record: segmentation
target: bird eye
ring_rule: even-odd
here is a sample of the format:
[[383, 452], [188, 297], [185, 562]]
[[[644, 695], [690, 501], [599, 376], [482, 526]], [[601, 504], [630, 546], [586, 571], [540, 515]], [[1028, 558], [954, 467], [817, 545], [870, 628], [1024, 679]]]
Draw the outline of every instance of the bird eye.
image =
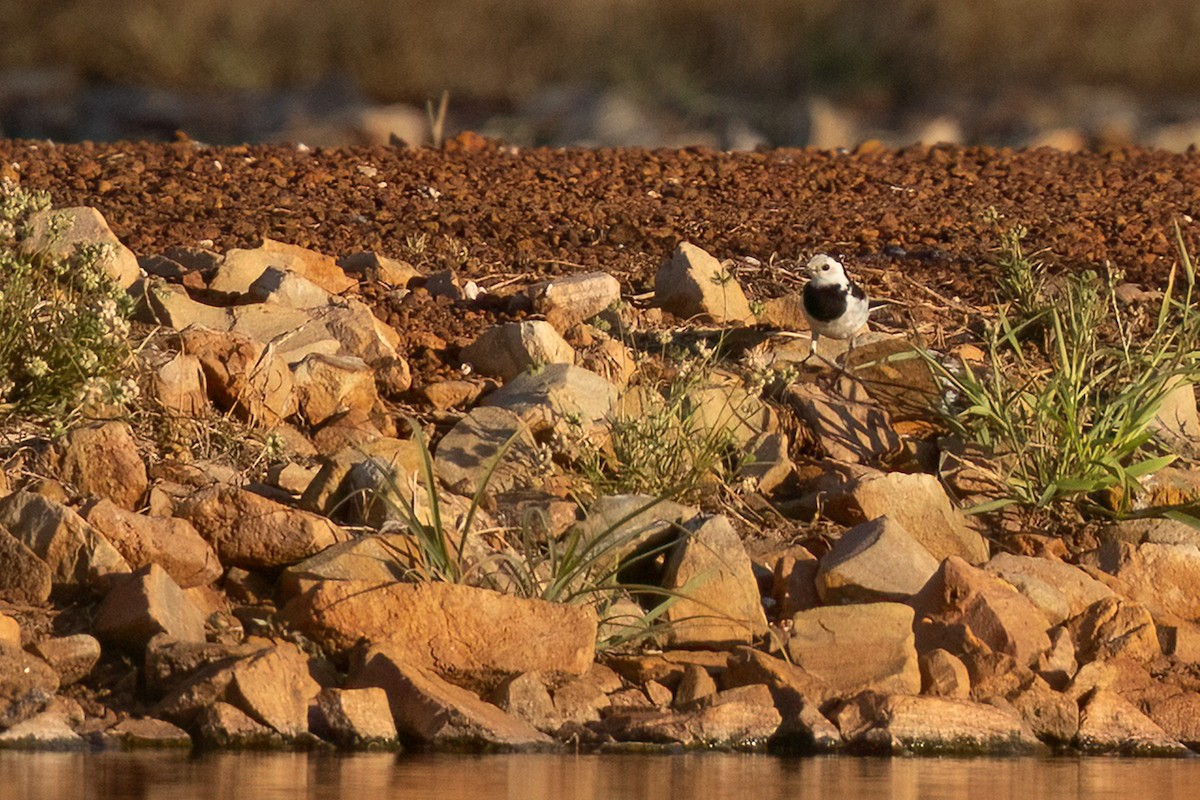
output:
[[828, 264], [825, 264], [821, 266], [821, 271], [825, 272], [829, 270], [830, 268]]

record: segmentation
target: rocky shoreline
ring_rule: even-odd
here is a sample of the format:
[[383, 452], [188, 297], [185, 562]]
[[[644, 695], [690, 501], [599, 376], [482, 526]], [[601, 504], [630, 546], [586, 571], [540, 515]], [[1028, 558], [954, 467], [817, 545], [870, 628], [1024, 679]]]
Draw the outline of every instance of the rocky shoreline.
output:
[[[104, 242], [107, 273], [136, 300], [138, 382], [148, 416], [117, 405], [56, 437], [26, 426], [11, 433], [0, 512], [0, 747], [42, 749], [167, 747], [637, 750], [686, 748], [901, 754], [1074, 752], [1180, 756], [1200, 746], [1200, 534], [1180, 521], [1142, 518], [1072, 531], [1002, 529], [963, 513], [929, 465], [936, 380], [907, 336], [869, 333], [853, 351], [824, 338], [814, 364], [794, 292], [752, 303], [725, 263], [689, 243], [664, 254], [651, 297], [632, 305], [614, 276], [591, 270], [484, 290], [450, 270], [428, 273], [374, 251], [337, 258], [280, 241], [222, 251], [186, 244], [134, 255], [93, 208], [60, 209], [25, 245], [36, 252]], [[703, 378], [687, 391], [697, 426], [684, 432], [741, 455], [707, 490], [678, 502], [651, 493], [579, 491], [567, 469], [591, 443], [611, 462], [611, 420], [653, 417], [662, 398], [647, 375], [698, 358]], [[487, 324], [436, 378], [414, 366], [379, 304], [434, 303]], [[233, 437], [263, 437], [252, 465], [195, 457], [190, 437], [209, 436], [223, 424]], [[1188, 438], [1200, 431], [1191, 385], [1176, 390], [1161, 426]], [[1191, 472], [1165, 469], [1147, 491], [1196, 492]], [[753, 514], [791, 519], [790, 536], [757, 534]], [[691, 336], [690, 356], [647, 357]], [[561, 564], [583, 552], [587, 563], [572, 573]], [[430, 541], [452, 556], [435, 563]]]

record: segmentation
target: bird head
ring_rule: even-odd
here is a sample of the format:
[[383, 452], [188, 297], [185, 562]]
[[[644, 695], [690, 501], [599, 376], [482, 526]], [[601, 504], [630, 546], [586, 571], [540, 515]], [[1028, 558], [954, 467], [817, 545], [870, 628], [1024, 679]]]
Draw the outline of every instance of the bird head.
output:
[[845, 284], [847, 280], [845, 271], [841, 263], [826, 254], [817, 254], [806, 264], [805, 271], [811, 280], [818, 285], [831, 284]]

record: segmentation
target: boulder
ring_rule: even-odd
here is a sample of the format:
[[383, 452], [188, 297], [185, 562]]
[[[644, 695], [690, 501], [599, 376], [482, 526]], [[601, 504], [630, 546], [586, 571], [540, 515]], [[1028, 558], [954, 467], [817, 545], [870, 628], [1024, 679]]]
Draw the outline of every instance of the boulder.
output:
[[558, 422], [569, 427], [574, 426], [577, 435], [580, 427], [586, 432], [611, 415], [616, 405], [618, 391], [616, 386], [590, 371], [567, 364], [550, 364], [539, 370], [521, 374], [484, 398], [483, 404], [507, 409], [514, 412], [536, 428], [541, 424]]
[[1007, 581], [1038, 606], [1052, 624], [1062, 623], [1067, 617], [1076, 615], [1099, 600], [1113, 596], [1113, 591], [1078, 567], [1052, 559], [1001, 553], [992, 557], [985, 566], [986, 571]]
[[902, 601], [919, 592], [938, 570], [938, 562], [899, 522], [886, 515], [854, 527], [844, 533], [820, 562], [815, 581], [817, 592], [825, 604], [838, 604], [883, 601]]
[[267, 726], [256, 721], [235, 706], [223, 701], [217, 701], [202, 708], [198, 713], [195, 726], [197, 740], [207, 748], [224, 749], [260, 749], [281, 747], [284, 743], [282, 736]]
[[671, 259], [660, 268], [655, 277], [655, 301], [657, 305], [677, 316], [685, 319], [698, 318], [702, 321], [718, 324], [730, 323], [753, 324], [754, 316], [742, 288], [721, 262], [697, 246], [685, 242], [678, 245]]
[[251, 423], [267, 426], [277, 424], [296, 410], [296, 401], [292, 376], [286, 362], [277, 356], [274, 348], [240, 333], [219, 331], [191, 325], [180, 333], [184, 352], [197, 356], [201, 364], [210, 398], [219, 408], [232, 411]]
[[270, 303], [297, 309], [319, 308], [333, 303], [333, 296], [322, 287], [295, 272], [274, 267], [268, 267], [247, 289], [245, 297], [259, 303]]
[[1016, 711], [964, 700], [941, 697], [864, 692], [843, 705], [836, 715], [838, 727], [850, 746], [871, 752], [890, 754], [919, 753], [923, 754], [998, 755], [1022, 754], [1038, 751], [1040, 744]]
[[685, 424], [687, 435], [714, 437], [728, 441], [738, 448], [746, 448], [761, 435], [778, 427], [778, 419], [773, 409], [758, 395], [749, 391], [738, 382], [733, 383], [714, 375], [705, 383], [689, 389], [686, 396], [689, 416]]
[[535, 284], [526, 290], [535, 312], [545, 315], [548, 323], [560, 332], [564, 332], [576, 324], [591, 319], [620, 300], [620, 284], [616, 278], [602, 271], [561, 277]]
[[549, 364], [574, 364], [576, 360], [575, 351], [562, 337], [549, 322], [535, 320], [503, 323], [488, 329], [461, 352], [460, 359], [482, 374], [497, 377], [506, 382], [532, 368], [539, 368]]
[[73, 730], [68, 720], [60, 711], [46, 711], [17, 723], [0, 734], [0, 748], [5, 749], [63, 751], [86, 750], [90, 747], [87, 742]]
[[118, 645], [130, 651], [140, 653], [155, 635], [162, 633], [183, 641], [200, 642], [205, 641], [205, 622], [203, 614], [163, 569], [154, 563], [140, 569], [115, 585], [97, 610], [92, 629], [98, 638]]
[[53, 698], [60, 685], [59, 677], [46, 662], [17, 648], [0, 645], [0, 729], [8, 728], [43, 711]]
[[326, 518], [303, 510], [291, 508], [246, 490], [230, 486], [213, 485], [199, 490], [180, 502], [175, 510], [177, 516], [190, 522], [205, 540], [212, 545], [222, 564], [250, 569], [278, 567], [295, 563], [347, 538], [346, 534]]
[[65, 686], [77, 682], [87, 676], [99, 660], [101, 655], [101, 647], [99, 641], [91, 635], [82, 633], [65, 636], [52, 637], [35, 642], [31, 645], [30, 650], [44, 660], [59, 675], [60, 685]]
[[513, 748], [547, 747], [554, 741], [526, 722], [482, 700], [470, 691], [446, 682], [431, 671], [416, 666], [403, 657], [396, 657], [372, 648], [366, 653], [362, 667], [350, 677], [351, 688], [374, 687], [384, 688], [399, 735], [410, 744], [462, 747]]
[[717, 685], [707, 669], [695, 664], [690, 664], [685, 667], [684, 673], [674, 693], [673, 703], [674, 707], [686, 707], [717, 693]]
[[48, 599], [52, 589], [52, 572], [49, 566], [24, 543], [15, 537], [0, 524], [0, 596], [11, 601], [35, 605], [40, 605]]
[[313, 353], [292, 365], [292, 377], [299, 412], [310, 425], [318, 426], [336, 416], [346, 414], [366, 417], [379, 402], [373, 370], [362, 359], [351, 356], [337, 356]]
[[1082, 704], [1076, 746], [1087, 753], [1117, 753], [1125, 755], [1186, 755], [1189, 751], [1131, 703], [1115, 692], [1098, 689]]
[[796, 383], [787, 388], [786, 399], [815, 437], [823, 452], [834, 461], [877, 465], [901, 453], [902, 444], [886, 411], [875, 405], [832, 397], [816, 384]]
[[[1029, 600], [1009, 584], [969, 564], [961, 558], [951, 556], [944, 561], [935, 576], [921, 593], [912, 599], [912, 604], [919, 614], [945, 626], [964, 625], [993, 651], [1013, 656], [1021, 666], [1033, 666], [1051, 645], [1046, 631], [1050, 625], [1044, 614]], [[922, 644], [922, 651], [929, 649]]]
[[104, 588], [111, 576], [128, 573], [131, 569], [120, 553], [74, 511], [62, 504], [37, 494], [22, 490], [0, 499], [0, 523], [18, 540], [49, 567], [54, 586]]
[[340, 746], [355, 749], [367, 749], [377, 747], [391, 748], [397, 745], [397, 730], [390, 710], [386, 691], [376, 686], [357, 689], [325, 688], [317, 697], [317, 705], [329, 738]]
[[1135, 545], [1112, 541], [1103, 544], [1093, 562], [1106, 572], [1115, 576], [1128, 585], [1127, 597], [1154, 611], [1161, 611], [1189, 620], [1200, 619], [1200, 546], [1193, 544], [1161, 544], [1147, 543]]
[[107, 539], [133, 569], [153, 563], [159, 564], [182, 588], [212, 584], [220, 576], [222, 568], [215, 552], [190, 523], [183, 519], [172, 517], [153, 517], [125, 510], [105, 498], [85, 507], [84, 519]]
[[89, 207], [70, 207], [35, 211], [27, 219], [27, 231], [22, 241], [22, 249], [27, 252], [43, 253], [53, 258], [66, 259], [74, 255], [80, 247], [99, 246], [104, 248], [103, 255], [96, 264], [121, 290], [129, 289], [142, 275], [135, 254], [123, 245], [109, 226], [99, 210]]
[[1162, 656], [1155, 623], [1149, 612], [1137, 603], [1112, 596], [1098, 601], [1067, 621], [1064, 626], [1070, 633], [1080, 661], [1105, 660], [1121, 656], [1145, 662]]
[[766, 743], [779, 729], [782, 719], [766, 686], [750, 685], [719, 692], [687, 710], [644, 712], [636, 710], [610, 713], [603, 723], [604, 731], [620, 741], [646, 742], [660, 744], [675, 744], [695, 748], [765, 749]]
[[131, 510], [138, 506], [149, 485], [146, 469], [129, 425], [124, 422], [110, 421], [86, 425], [72, 429], [63, 439], [59, 461], [59, 478], [72, 485], [83, 495], [108, 499], [120, 507]]
[[259, 247], [248, 249], [231, 249], [226, 253], [222, 262], [209, 282], [209, 287], [212, 291], [235, 294], [246, 294], [268, 269], [273, 268], [277, 271], [288, 271], [303, 277], [331, 294], [340, 294], [355, 286], [358, 281], [346, 275], [333, 258], [304, 248], [266, 238]]
[[308, 658], [296, 645], [284, 642], [236, 662], [232, 667], [232, 681], [229, 688], [228, 699], [257, 722], [264, 724], [286, 738], [294, 738], [308, 731], [308, 707], [322, 689], [309, 674]]
[[870, 603], [851, 606], [822, 607], [796, 613], [793, 618], [792, 634], [787, 643], [787, 651], [792, 662], [827, 685], [835, 696], [849, 696], [865, 689], [887, 692], [918, 693], [921, 688], [921, 679], [913, 633], [913, 612], [910, 607], [896, 603]]
[[194, 354], [175, 353], [168, 359], [152, 368], [150, 394], [165, 411], [187, 418], [202, 418], [209, 410], [207, 384], [201, 362]]
[[450, 583], [379, 583], [356, 581], [338, 581], [319, 584], [290, 602], [281, 613], [288, 622], [330, 652], [345, 652], [362, 640], [377, 644], [379, 652], [413, 665], [432, 670], [461, 683], [488, 689], [513, 674], [538, 670], [551, 681], [584, 674], [593, 662], [597, 623], [595, 612], [587, 606], [563, 605], [521, 598], [485, 589]]
[[483, 406], [474, 409], [456, 423], [438, 444], [434, 460], [436, 475], [451, 489], [465, 496], [471, 497], [485, 485], [489, 495], [532, 485], [546, 472], [545, 459], [529, 427], [518, 414], [503, 408]]
[[968, 699], [970, 695], [970, 677], [967, 669], [961, 660], [947, 651], [939, 648], [920, 655], [919, 661], [922, 683], [921, 693], [929, 695], [961, 699]]
[[688, 523], [689, 533], [678, 540], [668, 555], [663, 577], [663, 588], [678, 595], [678, 600], [666, 609], [664, 616], [667, 626], [665, 634], [668, 644], [677, 647], [701, 647], [720, 648], [749, 643], [767, 633], [767, 623], [752, 565], [739, 537], [725, 516], [714, 516]]
[[150, 324], [160, 325], [178, 331], [194, 326], [215, 331], [229, 331], [235, 319], [230, 309], [213, 306], [194, 300], [183, 286], [167, 283], [160, 278], [151, 277], [139, 281], [132, 290], [139, 300], [134, 314], [138, 320]]

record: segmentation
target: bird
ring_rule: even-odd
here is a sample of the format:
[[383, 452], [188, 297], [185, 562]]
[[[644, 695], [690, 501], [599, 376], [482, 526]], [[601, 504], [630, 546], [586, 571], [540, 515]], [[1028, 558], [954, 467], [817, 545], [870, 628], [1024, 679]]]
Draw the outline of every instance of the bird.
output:
[[849, 277], [840, 262], [826, 254], [817, 254], [806, 264], [805, 271], [809, 278], [803, 289], [803, 310], [811, 328], [811, 342], [810, 355], [815, 354], [819, 337], [824, 336], [837, 339], [850, 339], [853, 345], [852, 337], [867, 321], [870, 311], [869, 301], [864, 290]]

